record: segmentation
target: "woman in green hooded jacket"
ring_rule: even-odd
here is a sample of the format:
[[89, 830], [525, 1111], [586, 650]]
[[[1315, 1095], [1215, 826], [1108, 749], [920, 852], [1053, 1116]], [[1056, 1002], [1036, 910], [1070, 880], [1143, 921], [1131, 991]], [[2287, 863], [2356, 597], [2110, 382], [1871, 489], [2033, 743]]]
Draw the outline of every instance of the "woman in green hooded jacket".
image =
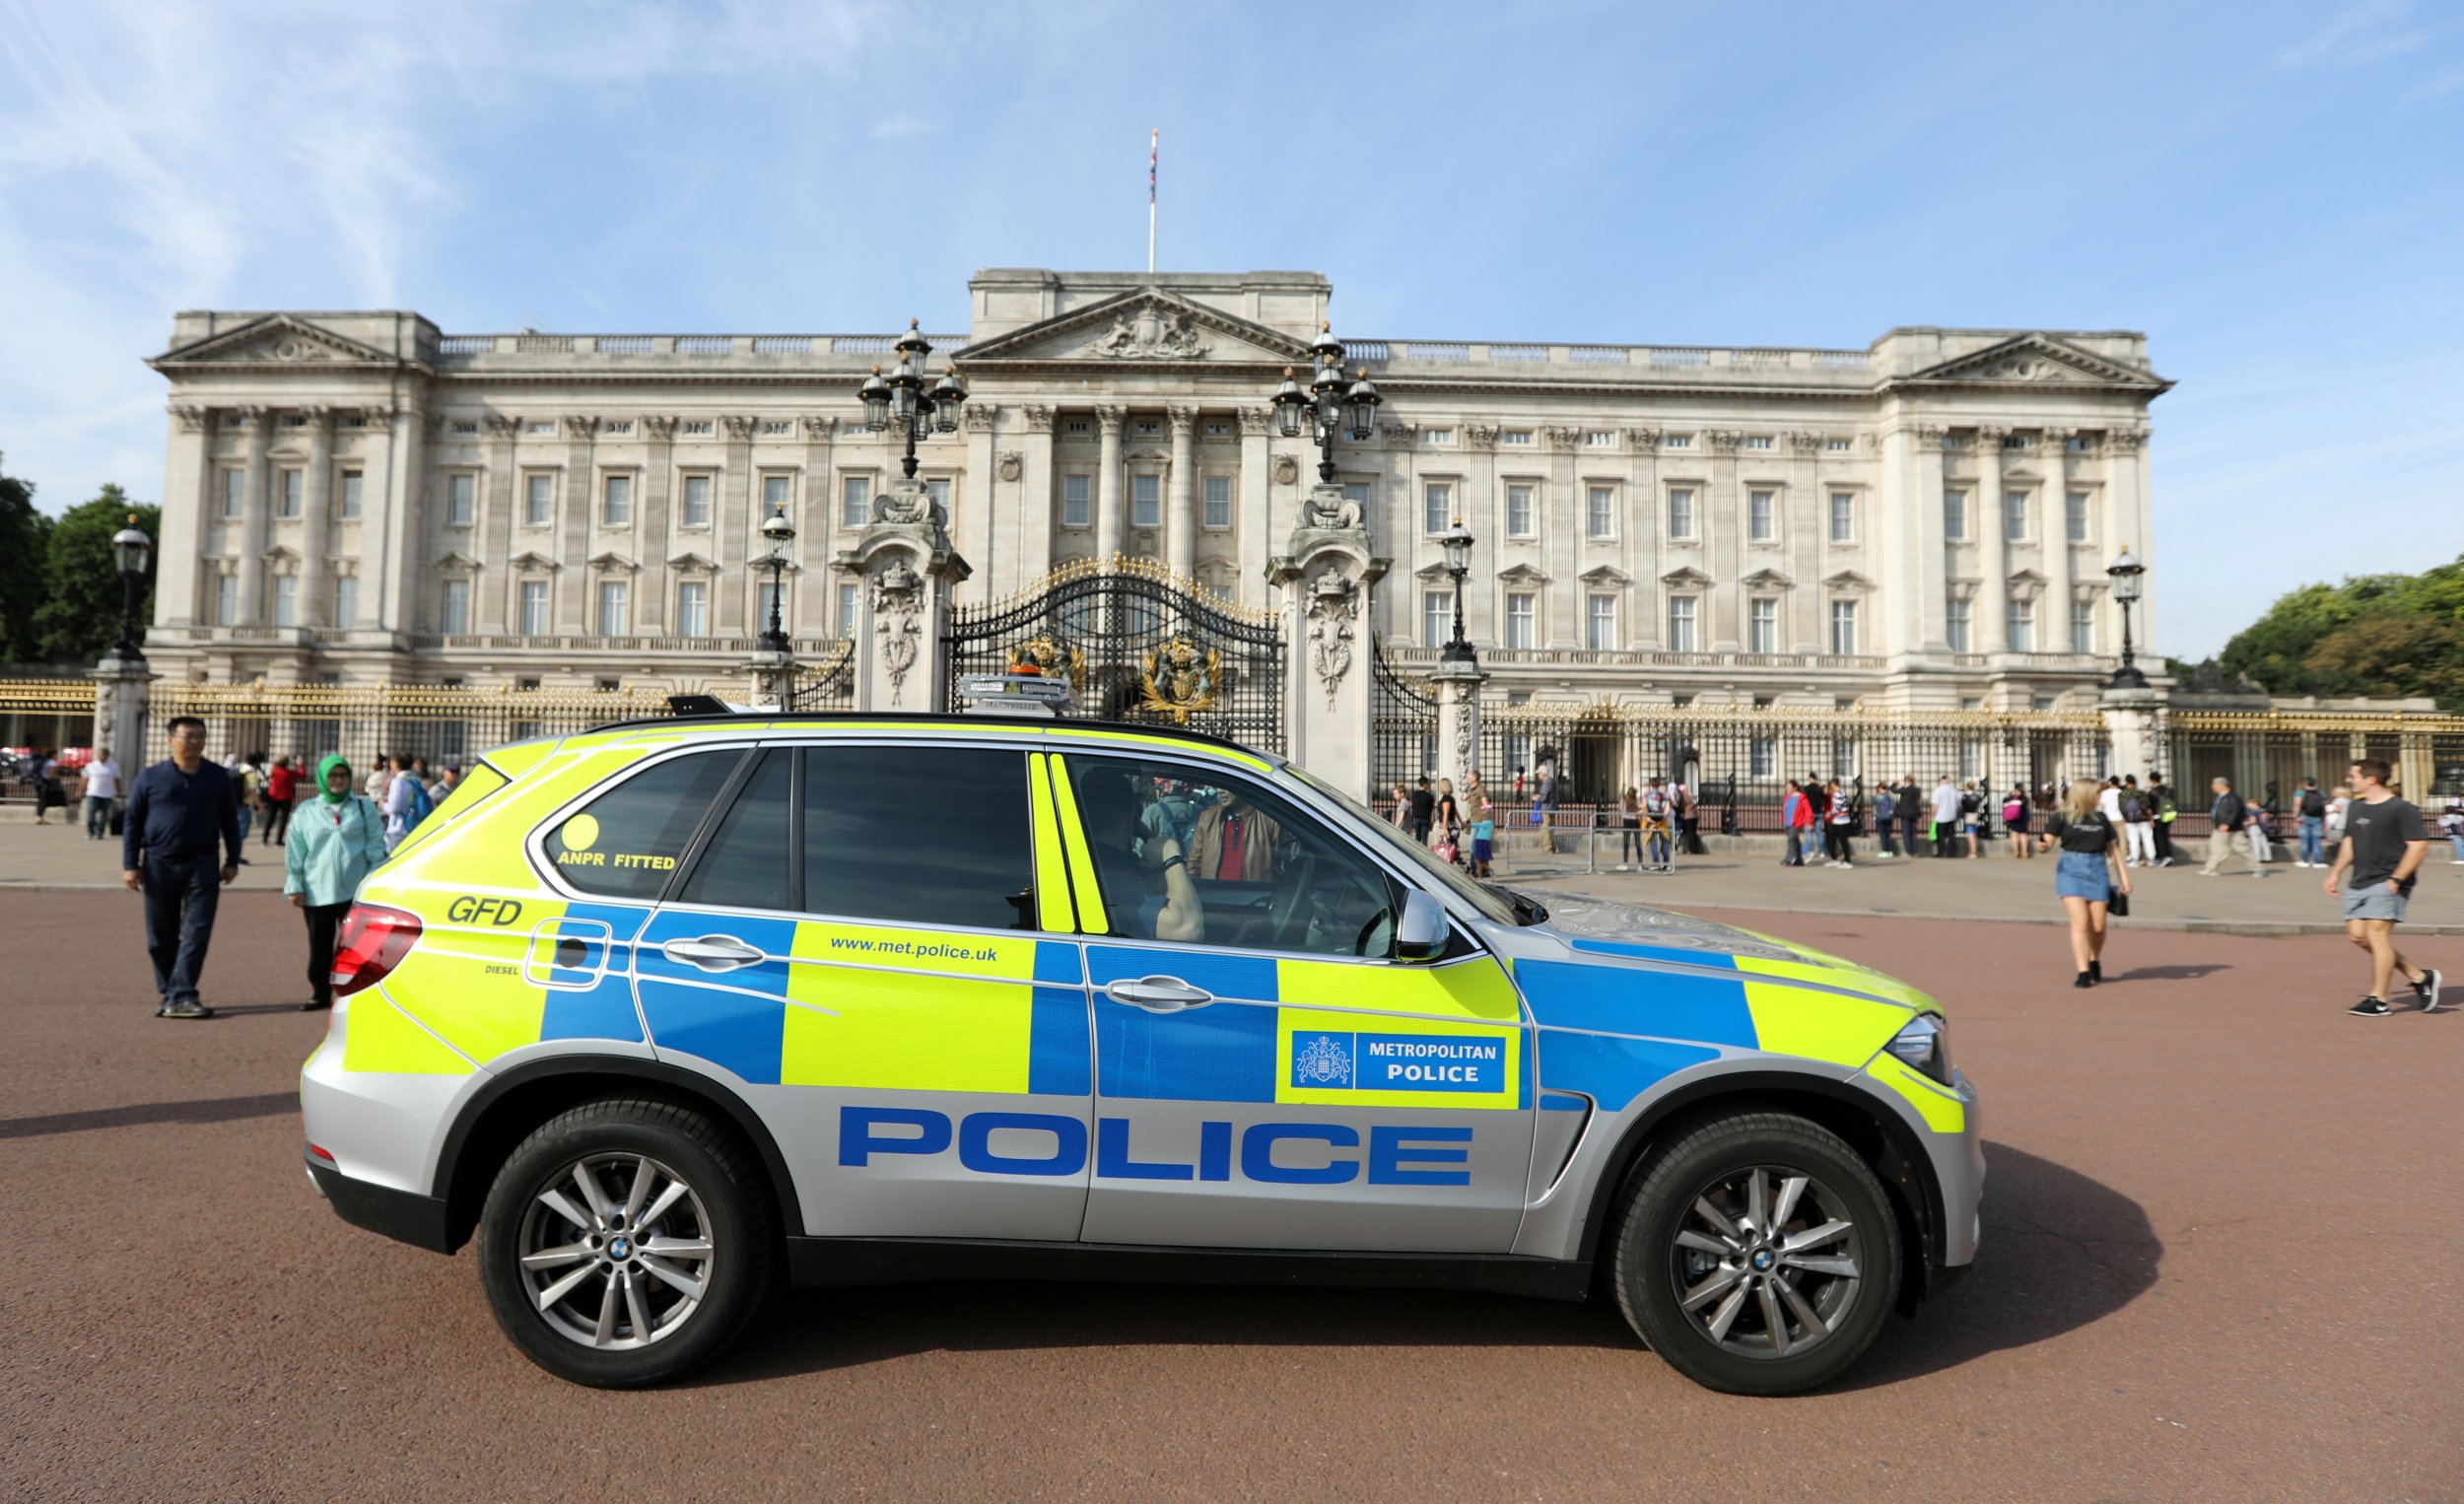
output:
[[384, 819], [371, 800], [353, 791], [353, 771], [339, 754], [324, 757], [317, 766], [317, 799], [296, 806], [285, 851], [285, 891], [294, 907], [304, 911], [309, 933], [308, 975], [313, 994], [303, 1010], [331, 1008], [331, 973], [337, 933], [363, 879], [385, 859]]

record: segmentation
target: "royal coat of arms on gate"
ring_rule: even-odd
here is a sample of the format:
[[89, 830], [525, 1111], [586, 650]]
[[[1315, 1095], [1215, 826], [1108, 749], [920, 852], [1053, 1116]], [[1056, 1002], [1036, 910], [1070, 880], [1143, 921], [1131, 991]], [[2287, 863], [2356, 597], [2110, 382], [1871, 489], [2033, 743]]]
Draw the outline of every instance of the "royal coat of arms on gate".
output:
[[1184, 634], [1173, 638], [1147, 653], [1140, 683], [1143, 698], [1138, 709], [1170, 715], [1178, 724], [1187, 725], [1191, 715], [1214, 708], [1221, 693], [1221, 655], [1218, 649], [1202, 647]]

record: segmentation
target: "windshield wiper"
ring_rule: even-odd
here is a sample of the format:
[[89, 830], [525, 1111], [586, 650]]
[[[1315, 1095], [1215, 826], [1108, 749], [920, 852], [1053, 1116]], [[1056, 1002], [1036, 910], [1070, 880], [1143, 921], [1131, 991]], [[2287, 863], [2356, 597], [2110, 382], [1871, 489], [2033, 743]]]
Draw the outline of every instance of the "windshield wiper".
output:
[[1483, 882], [1482, 887], [1506, 902], [1514, 914], [1517, 926], [1527, 926], [1544, 922], [1548, 911], [1540, 903], [1517, 890], [1494, 882]]

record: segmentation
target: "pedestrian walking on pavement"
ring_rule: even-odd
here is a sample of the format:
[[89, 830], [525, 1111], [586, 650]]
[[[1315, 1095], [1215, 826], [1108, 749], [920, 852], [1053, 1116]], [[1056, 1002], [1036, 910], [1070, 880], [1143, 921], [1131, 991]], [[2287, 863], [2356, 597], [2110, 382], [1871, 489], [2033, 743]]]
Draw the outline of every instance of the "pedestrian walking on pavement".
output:
[[1982, 818], [1985, 795], [1975, 781], [1970, 780], [1959, 792], [1958, 813], [1965, 856], [1972, 859], [1980, 856], [1980, 822]]
[[[200, 1001], [199, 985], [217, 913], [220, 887], [237, 878], [241, 841], [237, 798], [231, 775], [203, 758], [206, 724], [194, 717], [173, 717], [168, 727], [171, 757], [140, 772], [132, 783], [124, 821], [123, 884], [145, 896], [147, 940], [159, 997], [158, 1016], [176, 1019], [209, 1019], [213, 1012]], [[225, 857], [218, 869], [215, 862], [219, 848]]]
[[1408, 795], [1403, 783], [1398, 782], [1391, 786], [1391, 794], [1393, 805], [1389, 820], [1398, 830], [1407, 830], [1409, 823], [1409, 804]]
[[2127, 898], [2133, 888], [2121, 857], [2121, 834], [2099, 806], [2100, 787], [2094, 780], [2079, 779], [2071, 784], [2060, 808], [2048, 817], [2042, 841], [2048, 848], [2057, 849], [2056, 889], [2069, 918], [2071, 950], [2078, 968], [2074, 986], [2085, 989], [2099, 984], [2110, 903], [2117, 893]]
[[2435, 1011], [2439, 1004], [2440, 973], [2409, 962], [2394, 946], [2394, 929], [2403, 920], [2418, 871], [2430, 847], [2421, 811], [2385, 786], [2392, 770], [2385, 760], [2371, 758], [2354, 763], [2349, 778], [2358, 794], [2346, 813], [2346, 833], [2323, 888], [2332, 897], [2349, 870], [2352, 875], [2341, 905], [2349, 939], [2371, 956], [2371, 991], [2346, 1011], [2355, 1016], [2385, 1017], [2391, 1012], [2386, 996], [2393, 976], [2400, 972], [2411, 985], [2422, 1012]]
[[1932, 818], [1934, 855], [1940, 857], [1955, 856], [1960, 793], [1948, 774], [1941, 777], [1931, 794], [1930, 809]]
[[2156, 866], [2169, 866], [2174, 860], [2170, 827], [2180, 811], [2171, 789], [2158, 775], [2151, 774], [2149, 791], [2153, 809], [2153, 838], [2156, 855]]
[[277, 756], [266, 776], [266, 786], [263, 797], [265, 815], [260, 845], [279, 846], [284, 844], [302, 779], [290, 756]]
[[83, 797], [86, 831], [89, 841], [107, 840], [111, 833], [111, 822], [118, 806], [120, 770], [106, 746], [86, 769]]
[[2315, 778], [2304, 778], [2296, 796], [2295, 811], [2298, 835], [2298, 850], [2296, 865], [2307, 867], [2325, 866], [2325, 837], [2326, 796], [2319, 790]]
[[1893, 826], [1898, 814], [1898, 797], [1894, 786], [1885, 780], [1877, 789], [1873, 805], [1873, 811], [1880, 848], [1876, 859], [1890, 859], [1898, 855], [1894, 845]]
[[1416, 845], [1426, 846], [1436, 810], [1436, 798], [1429, 779], [1423, 775], [1409, 797], [1409, 830]]
[[1679, 851], [1686, 855], [1708, 855], [1699, 834], [1700, 805], [1695, 791], [1683, 779], [1676, 779], [1671, 786], [1674, 816], [1677, 826]]
[[1787, 850], [1785, 865], [1804, 866], [1813, 850], [1815, 828], [1814, 800], [1820, 790], [1809, 780], [1804, 786], [1789, 783], [1787, 795], [1782, 804]]
[[1661, 777], [1652, 777], [1640, 796], [1640, 814], [1645, 834], [1643, 857], [1651, 869], [1665, 871], [1673, 868], [1673, 848], [1672, 823], [1676, 805], [1666, 783]]
[[[2201, 876], [2218, 875], [2224, 863], [2236, 853], [2241, 844], [2240, 834], [2246, 819], [2247, 805], [2233, 790], [2229, 779], [2220, 776], [2211, 781], [2214, 796], [2211, 808], [2211, 829], [2207, 858], [2201, 869]], [[2253, 876], [2265, 876], [2253, 862]]]
[[2014, 859], [2028, 859], [2032, 857], [2035, 845], [2030, 836], [2031, 820], [2030, 800], [2024, 786], [2014, 785], [2002, 805], [2003, 821], [2009, 836], [2011, 853]]
[[2126, 849], [2125, 865], [2154, 867], [2156, 860], [2154, 808], [2147, 792], [2142, 789], [2135, 775], [2125, 775], [2117, 794]]
[[1620, 820], [1621, 840], [1618, 862], [1612, 870], [1627, 871], [1643, 863], [1640, 797], [1637, 789], [1629, 785], [1620, 795]]
[[1835, 869], [1853, 868], [1850, 840], [1855, 814], [1848, 792], [1835, 778], [1828, 781], [1824, 788], [1826, 806], [1822, 835], [1827, 865]]
[[2244, 831], [2249, 843], [2250, 855], [2255, 866], [2263, 865], [2272, 859], [2271, 811], [2262, 803], [2252, 803], [2245, 810]]
[[2464, 799], [2452, 799], [2439, 820], [2441, 832], [2451, 844], [2451, 864], [2464, 865]]
[[1899, 815], [1902, 827], [1902, 846], [1907, 856], [1913, 858], [1923, 855], [1920, 831], [1927, 817], [1927, 804], [1924, 791], [1913, 774], [1903, 774], [1898, 798]]
[[337, 934], [360, 884], [386, 857], [385, 819], [372, 802], [353, 790], [352, 770], [339, 754], [326, 756], [317, 766], [316, 792], [295, 816], [290, 839], [284, 843], [286, 872], [284, 890], [293, 906], [303, 912], [308, 925], [310, 997], [302, 1010], [322, 1010], [332, 1006], [331, 974]]

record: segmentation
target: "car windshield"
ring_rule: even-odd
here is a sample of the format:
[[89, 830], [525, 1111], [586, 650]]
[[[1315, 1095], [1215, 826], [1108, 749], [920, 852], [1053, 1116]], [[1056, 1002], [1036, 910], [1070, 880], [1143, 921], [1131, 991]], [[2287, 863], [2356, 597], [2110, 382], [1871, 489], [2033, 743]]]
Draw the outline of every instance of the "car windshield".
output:
[[1498, 923], [1517, 924], [1524, 923], [1506, 899], [1445, 862], [1355, 798], [1294, 765], [1284, 764], [1277, 771], [1335, 801], [1355, 818], [1355, 826], [1370, 833], [1386, 848], [1403, 854], [1421, 870], [1433, 875], [1485, 916]]

